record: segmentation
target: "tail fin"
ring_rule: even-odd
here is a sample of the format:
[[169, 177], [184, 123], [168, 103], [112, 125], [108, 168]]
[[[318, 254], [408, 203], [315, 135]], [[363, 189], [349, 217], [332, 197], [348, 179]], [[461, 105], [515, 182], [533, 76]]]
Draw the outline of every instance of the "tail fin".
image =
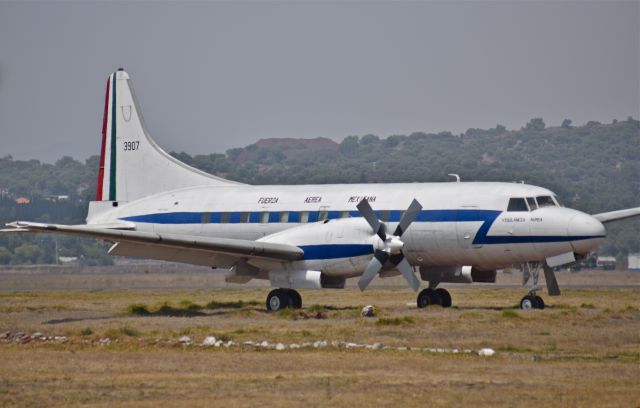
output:
[[109, 76], [107, 84], [102, 133], [102, 143], [96, 200], [116, 202], [123, 201], [131, 201], [157, 193], [185, 187], [201, 185], [226, 185], [238, 183], [211, 175], [183, 163], [168, 154], [155, 143], [145, 128], [140, 109], [135, 96], [130, 77], [124, 70], [120, 69]]

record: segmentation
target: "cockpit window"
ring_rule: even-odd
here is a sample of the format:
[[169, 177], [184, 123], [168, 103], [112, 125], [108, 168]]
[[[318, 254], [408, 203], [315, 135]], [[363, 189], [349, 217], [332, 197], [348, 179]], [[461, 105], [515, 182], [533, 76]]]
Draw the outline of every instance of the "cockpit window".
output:
[[542, 208], [543, 207], [556, 206], [556, 205], [551, 196], [539, 196], [535, 198], [537, 199], [538, 207]]
[[527, 204], [524, 198], [510, 198], [508, 206], [507, 211], [526, 212], [530, 211], [528, 210]]
[[554, 194], [553, 199], [555, 202], [557, 206], [562, 207], [563, 207], [562, 203], [560, 201], [557, 196], [556, 197]]
[[532, 211], [538, 208], [535, 198], [531, 197], [527, 197], [526, 199], [529, 206], [529, 207]]

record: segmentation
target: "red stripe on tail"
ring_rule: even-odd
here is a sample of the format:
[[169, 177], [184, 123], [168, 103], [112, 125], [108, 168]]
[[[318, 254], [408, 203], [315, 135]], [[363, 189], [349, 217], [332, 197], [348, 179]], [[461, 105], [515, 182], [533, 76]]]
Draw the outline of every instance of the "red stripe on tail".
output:
[[107, 83], [105, 97], [104, 114], [103, 119], [102, 136], [102, 140], [99, 171], [98, 178], [96, 198], [97, 201], [101, 201], [103, 197], [103, 188], [104, 170], [105, 156], [106, 134], [107, 123], [108, 109], [109, 96], [110, 92], [110, 78], [108, 78]]

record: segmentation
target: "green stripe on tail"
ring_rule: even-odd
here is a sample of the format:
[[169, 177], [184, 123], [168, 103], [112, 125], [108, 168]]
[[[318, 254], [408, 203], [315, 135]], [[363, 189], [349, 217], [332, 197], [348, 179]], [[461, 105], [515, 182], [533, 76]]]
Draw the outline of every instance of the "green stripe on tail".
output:
[[110, 158], [110, 171], [109, 194], [109, 201], [116, 201], [116, 129], [116, 77], [117, 73], [113, 73], [112, 94], [111, 121], [111, 135]]

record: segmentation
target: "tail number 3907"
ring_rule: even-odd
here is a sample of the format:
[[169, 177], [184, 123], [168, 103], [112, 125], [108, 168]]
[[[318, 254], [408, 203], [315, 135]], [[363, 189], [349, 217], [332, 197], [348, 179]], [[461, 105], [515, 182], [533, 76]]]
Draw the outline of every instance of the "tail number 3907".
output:
[[138, 150], [140, 142], [138, 141], [124, 141], [124, 151], [133, 151]]

